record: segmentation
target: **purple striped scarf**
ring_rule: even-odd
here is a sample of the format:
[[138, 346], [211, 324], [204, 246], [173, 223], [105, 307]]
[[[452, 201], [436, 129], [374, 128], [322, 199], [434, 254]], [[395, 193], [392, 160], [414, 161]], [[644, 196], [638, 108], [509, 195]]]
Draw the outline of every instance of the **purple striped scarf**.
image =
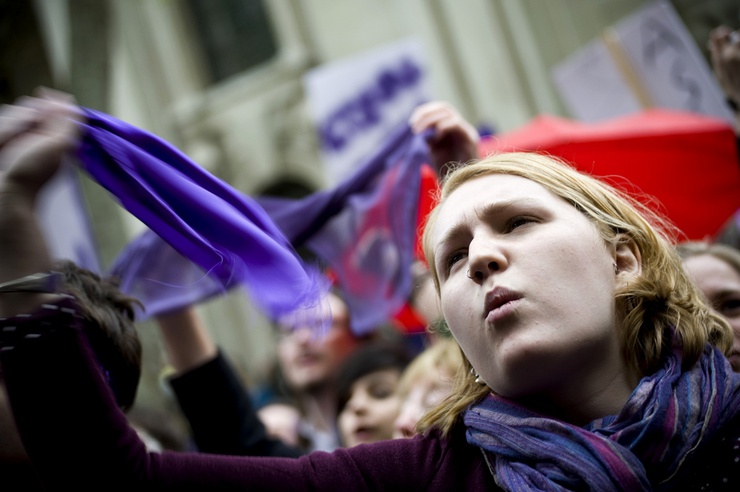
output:
[[708, 346], [700, 360], [691, 370], [681, 370], [681, 347], [675, 347], [660, 371], [642, 379], [619, 414], [594, 421], [583, 428], [537, 414], [511, 401], [492, 395], [471, 406], [464, 414], [468, 442], [483, 449], [492, 463], [498, 485], [507, 490], [561, 491], [568, 490], [637, 490], [668, 489], [676, 484], [671, 482], [682, 468], [721, 427], [737, 414], [740, 406], [740, 375], [733, 373], [728, 361], [716, 348]]

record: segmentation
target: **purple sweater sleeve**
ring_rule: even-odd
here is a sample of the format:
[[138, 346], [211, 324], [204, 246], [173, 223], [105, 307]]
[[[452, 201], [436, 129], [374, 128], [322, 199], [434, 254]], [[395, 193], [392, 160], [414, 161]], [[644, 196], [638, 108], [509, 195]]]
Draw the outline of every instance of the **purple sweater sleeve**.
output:
[[[106, 383], [105, 372], [90, 349], [84, 334], [87, 322], [77, 315], [74, 300], [66, 299], [54, 305], [47, 306], [27, 317], [16, 317], [0, 321], [0, 359], [13, 409], [25, 446], [48, 489], [105, 490], [234, 490], [448, 490], [459, 485], [459, 476], [471, 478], [470, 467], [480, 468], [480, 455], [465, 456], [467, 451], [453, 458], [448, 440], [430, 437], [390, 441], [327, 453], [318, 452], [299, 458], [260, 458], [167, 452], [149, 453], [117, 406]], [[486, 476], [478, 470], [472, 475], [474, 484], [481, 485]]]

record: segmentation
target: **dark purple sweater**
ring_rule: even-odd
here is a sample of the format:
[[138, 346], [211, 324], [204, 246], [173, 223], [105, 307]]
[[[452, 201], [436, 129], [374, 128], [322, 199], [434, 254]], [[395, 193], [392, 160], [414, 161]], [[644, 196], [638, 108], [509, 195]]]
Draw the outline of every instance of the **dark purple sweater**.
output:
[[[388, 441], [338, 450], [331, 453], [317, 452], [298, 458], [239, 457], [175, 452], [149, 453], [117, 407], [103, 370], [85, 338], [86, 323], [74, 313], [75, 304], [69, 299], [46, 307], [30, 316], [0, 320], [0, 360], [17, 423], [26, 447], [42, 480], [50, 490], [178, 490], [339, 490], [343, 491], [368, 490], [472, 491], [497, 489], [480, 450], [466, 443], [463, 428], [454, 429], [448, 439], [432, 433], [428, 436]], [[738, 490], [740, 469], [740, 424], [736, 418], [716, 442], [708, 444], [686, 464], [681, 490]]]

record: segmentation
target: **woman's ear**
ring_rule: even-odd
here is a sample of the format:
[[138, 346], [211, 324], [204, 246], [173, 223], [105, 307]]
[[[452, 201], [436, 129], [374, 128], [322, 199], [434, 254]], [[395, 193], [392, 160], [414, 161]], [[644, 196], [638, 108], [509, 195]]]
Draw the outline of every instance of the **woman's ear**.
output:
[[616, 266], [615, 271], [616, 274], [624, 277], [633, 278], [639, 276], [642, 270], [641, 252], [634, 241], [625, 235], [621, 235], [614, 247], [614, 261]]

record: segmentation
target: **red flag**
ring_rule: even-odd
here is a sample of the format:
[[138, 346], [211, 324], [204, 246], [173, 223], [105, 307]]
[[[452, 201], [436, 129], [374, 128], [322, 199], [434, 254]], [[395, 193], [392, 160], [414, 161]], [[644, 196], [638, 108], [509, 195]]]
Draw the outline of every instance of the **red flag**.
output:
[[640, 200], [640, 194], [646, 194], [656, 198], [660, 204], [659, 211], [668, 217], [685, 235], [687, 239], [700, 239], [715, 235], [728, 218], [740, 208], [740, 171], [736, 138], [731, 126], [723, 120], [695, 114], [662, 109], [653, 109], [597, 123], [584, 123], [546, 115], [537, 117], [521, 128], [481, 140], [480, 151], [481, 157], [495, 152], [518, 151], [540, 151], [569, 160], [581, 170], [596, 176], [625, 178], [632, 184], [627, 187], [622, 179], [610, 180], [610, 184], [619, 186]]

